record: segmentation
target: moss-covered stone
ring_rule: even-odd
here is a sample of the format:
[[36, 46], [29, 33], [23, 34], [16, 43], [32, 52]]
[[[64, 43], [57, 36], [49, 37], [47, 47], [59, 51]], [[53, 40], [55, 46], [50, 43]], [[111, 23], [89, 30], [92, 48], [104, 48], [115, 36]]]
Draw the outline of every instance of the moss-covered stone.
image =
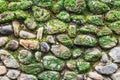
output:
[[22, 1], [20, 2], [10, 2], [8, 5], [8, 9], [13, 10], [24, 10], [30, 8], [32, 5], [32, 1]]
[[86, 33], [91, 33], [95, 34], [99, 31], [98, 30], [97, 26], [91, 25], [92, 24], [88, 24], [83, 26], [79, 29], [81, 31], [79, 32]]
[[104, 23], [103, 24], [103, 19], [102, 15], [90, 15], [86, 17], [86, 18], [87, 23], [93, 24], [99, 26], [103, 25]]
[[43, 64], [46, 69], [59, 71], [63, 70], [63, 69], [65, 65], [64, 61], [61, 60], [53, 56], [47, 56], [43, 57], [43, 61], [42, 59]]
[[61, 11], [60, 13], [56, 15], [57, 18], [63, 21], [68, 22], [70, 21], [70, 17], [69, 13], [65, 11]]
[[68, 48], [63, 45], [60, 44], [56, 45], [52, 45], [51, 50], [54, 55], [58, 57], [63, 59], [67, 59], [70, 58], [71, 54], [71, 50], [70, 52], [69, 48]]
[[75, 37], [77, 33], [77, 25], [75, 24], [69, 24], [68, 31], [68, 35], [71, 37]]
[[99, 39], [99, 44], [101, 47], [106, 49], [107, 48], [108, 49], [113, 47], [116, 46], [117, 42], [118, 42], [116, 38], [112, 36], [104, 36], [100, 38]]
[[80, 57], [82, 55], [83, 51], [82, 49], [77, 48], [75, 49], [74, 49], [72, 53], [72, 57], [75, 58]]
[[69, 71], [65, 71], [64, 75], [62, 80], [78, 80], [77, 75], [79, 74], [77, 72]]
[[65, 0], [64, 2], [64, 6], [66, 10], [73, 12], [80, 13], [86, 9], [86, 5], [85, 0]]
[[101, 58], [101, 54], [102, 55], [100, 50], [96, 48], [92, 48], [91, 50], [91, 48], [85, 51], [85, 60], [88, 61], [94, 61], [94, 62], [99, 60]]
[[120, 11], [116, 10], [112, 10], [108, 12], [105, 17], [107, 21], [111, 21], [112, 22], [113, 21], [120, 20]]
[[22, 71], [23, 71], [29, 74], [37, 74], [41, 72], [42, 70], [43, 72], [43, 67], [42, 63], [34, 63], [32, 64], [26, 65], [22, 65], [21, 67]]
[[46, 28], [48, 34], [53, 34], [65, 32], [68, 26], [68, 25], [61, 21], [56, 19], [54, 19], [49, 21], [48, 21], [45, 28]]
[[56, 35], [58, 36], [56, 37], [58, 41], [62, 43], [63, 45], [68, 46], [68, 47], [73, 46], [73, 42], [72, 41], [67, 34], [58, 34], [60, 35]]
[[107, 27], [102, 27], [102, 29], [101, 27], [97, 33], [97, 36], [104, 36], [111, 35], [112, 34], [112, 30]]
[[88, 62], [86, 62], [82, 60], [81, 60], [77, 62], [77, 66], [79, 73], [85, 73], [89, 71], [90, 69], [90, 63]]
[[102, 2], [108, 5], [110, 8], [113, 7], [114, 1], [116, 0], [99, 0]]
[[108, 11], [109, 10], [110, 10], [109, 6], [104, 3], [99, 1], [100, 0], [89, 0], [88, 2], [88, 6], [91, 12], [95, 13], [96, 14], [104, 13]]
[[119, 9], [120, 5], [120, 1], [119, 0], [115, 0], [113, 4], [113, 8], [115, 9]]
[[69, 62], [68, 60], [66, 64], [68, 69], [75, 71], [76, 69], [76, 60], [69, 60]]
[[55, 71], [45, 71], [43, 72], [39, 74], [38, 73], [38, 78], [41, 80], [59, 80], [60, 78], [60, 73]]
[[0, 13], [6, 11], [7, 9], [7, 4], [6, 0], [0, 0]]
[[50, 12], [48, 10], [35, 6], [33, 7], [33, 11], [34, 13], [33, 14], [36, 21], [40, 22], [44, 22], [50, 19]]
[[117, 34], [120, 34], [120, 21], [115, 21], [117, 22], [114, 22], [107, 26], [109, 27], [109, 28]]
[[72, 22], [79, 24], [84, 24], [86, 21], [85, 17], [82, 15], [71, 15], [71, 18]]
[[75, 38], [74, 43], [75, 45], [86, 46], [87, 46], [91, 47], [96, 46], [97, 42], [96, 38], [92, 36], [88, 35], [79, 35]]

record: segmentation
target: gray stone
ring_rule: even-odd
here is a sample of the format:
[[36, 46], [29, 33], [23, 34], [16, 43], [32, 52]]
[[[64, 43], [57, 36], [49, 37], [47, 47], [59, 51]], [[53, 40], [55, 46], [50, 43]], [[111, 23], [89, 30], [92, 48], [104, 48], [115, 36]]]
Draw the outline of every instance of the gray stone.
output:
[[106, 75], [110, 75], [117, 71], [118, 67], [116, 64], [112, 63], [110, 64], [108, 64], [104, 66], [96, 66], [95, 69], [98, 73]]
[[103, 53], [102, 56], [101, 61], [105, 63], [109, 61], [108, 57], [106, 53]]
[[40, 45], [41, 51], [44, 52], [48, 52], [50, 48], [51, 47], [47, 44], [49, 43], [43, 42], [41, 42]]
[[120, 80], [120, 72], [117, 72], [115, 73], [110, 77], [114, 80]]
[[0, 47], [4, 46], [8, 41], [8, 37], [0, 37]]
[[42, 52], [37, 51], [36, 53], [35, 51], [35, 58], [37, 61], [41, 61], [42, 57]]
[[6, 76], [0, 76], [0, 80], [11, 80]]
[[12, 40], [8, 42], [6, 46], [7, 49], [12, 50], [16, 50], [19, 46], [19, 45], [18, 41], [14, 40]]
[[7, 77], [9, 77], [11, 79], [15, 79], [20, 75], [20, 71], [12, 69], [10, 69], [9, 71], [8, 69], [7, 75], [6, 73]]
[[110, 57], [114, 60], [114, 62], [120, 63], [120, 47], [115, 47], [111, 49], [109, 53]]
[[48, 35], [46, 39], [48, 43], [52, 43], [51, 44], [55, 43], [55, 40], [53, 36], [52, 35]]
[[36, 38], [36, 35], [32, 33], [22, 30], [21, 30], [19, 34], [20, 37], [23, 38]]
[[13, 33], [12, 25], [4, 25], [6, 26], [1, 26], [0, 29], [0, 34], [5, 35], [9, 35]]

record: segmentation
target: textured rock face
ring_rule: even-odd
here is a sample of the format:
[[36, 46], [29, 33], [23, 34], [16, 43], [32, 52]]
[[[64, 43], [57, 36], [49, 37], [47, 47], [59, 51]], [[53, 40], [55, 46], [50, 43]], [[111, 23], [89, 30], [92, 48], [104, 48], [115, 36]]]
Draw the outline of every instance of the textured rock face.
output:
[[0, 80], [120, 80], [119, 76], [120, 50], [120, 0], [0, 0]]

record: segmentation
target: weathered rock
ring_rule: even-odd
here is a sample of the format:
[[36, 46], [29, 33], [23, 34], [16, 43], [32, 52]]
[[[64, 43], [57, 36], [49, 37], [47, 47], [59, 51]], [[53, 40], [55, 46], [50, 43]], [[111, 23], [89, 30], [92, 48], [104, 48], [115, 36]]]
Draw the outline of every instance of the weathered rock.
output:
[[22, 30], [21, 30], [19, 34], [19, 36], [22, 38], [26, 38], [24, 39], [29, 38], [36, 38], [36, 35], [32, 33]]
[[48, 35], [46, 39], [47, 42], [53, 44], [55, 43], [55, 40], [53, 36], [52, 35]]
[[65, 71], [64, 75], [62, 80], [78, 80], [77, 77], [78, 72], [77, 74], [77, 72], [69, 71]]
[[48, 52], [50, 50], [50, 46], [47, 44], [49, 43], [43, 42], [40, 43], [40, 48], [42, 52]]
[[43, 72], [43, 67], [42, 63], [34, 63], [32, 64], [26, 65], [22, 65], [21, 67], [22, 71], [23, 71], [29, 74], [37, 74], [41, 72], [42, 70]]
[[44, 29], [45, 28], [41, 27], [37, 30], [37, 39], [40, 39], [41, 40], [43, 36], [43, 33]]
[[9, 70], [8, 70], [7, 74], [6, 74], [8, 78], [13, 79], [18, 79], [16, 78], [20, 75], [20, 71], [12, 69], [11, 69]]
[[58, 34], [60, 35], [56, 35], [58, 36], [56, 37], [59, 42], [66, 46], [72, 46], [73, 44], [73, 43], [69, 36], [65, 34]]
[[66, 66], [67, 64], [67, 68], [69, 68], [71, 70], [76, 70], [76, 62], [77, 64], [76, 60], [69, 60], [68, 62], [67, 60]]
[[3, 47], [8, 41], [8, 37], [0, 37], [0, 47]]
[[27, 49], [31, 50], [35, 50], [39, 49], [39, 42], [36, 40], [28, 40], [20, 39], [20, 45]]
[[112, 63], [110, 64], [108, 64], [104, 66], [96, 66], [95, 69], [98, 73], [106, 75], [110, 75], [117, 71], [118, 67], [116, 64]]
[[71, 51], [66, 47], [62, 45], [52, 45], [51, 50], [54, 55], [60, 58], [64, 59], [68, 59], [71, 55]]
[[35, 58], [37, 61], [41, 61], [42, 57], [42, 53], [38, 51], [36, 52], [35, 53]]
[[84, 75], [80, 74], [78, 74], [77, 77], [78, 80], [84, 80]]
[[86, 9], [86, 4], [84, 0], [71, 0], [69, 3], [69, 0], [65, 0], [64, 2], [64, 6], [66, 10], [73, 12], [80, 13]]
[[13, 21], [12, 24], [14, 32], [14, 34], [17, 38], [19, 36], [20, 24], [18, 21]]
[[72, 54], [73, 58], [77, 58], [81, 56], [83, 52], [83, 50], [78, 48], [77, 48], [73, 50]]
[[55, 71], [45, 71], [43, 72], [39, 74], [38, 73], [38, 78], [44, 80], [59, 80], [60, 78], [60, 73]]
[[114, 48], [110, 50], [109, 54], [110, 56], [114, 61], [115, 62], [120, 63], [120, 47], [114, 47]]
[[86, 46], [90, 46], [91, 47], [96, 46], [97, 42], [96, 38], [92, 36], [88, 35], [79, 35], [75, 38], [74, 43], [75, 45]]
[[95, 13], [96, 14], [104, 13], [108, 11], [109, 10], [111, 9], [108, 7], [109, 6], [104, 3], [97, 0], [89, 0], [88, 2], [88, 6], [91, 12]]
[[0, 34], [5, 35], [9, 35], [13, 33], [12, 25], [4, 25], [6, 26], [1, 26], [0, 29]]
[[104, 80], [104, 77], [96, 72], [89, 72], [88, 75], [89, 77], [95, 80]]
[[117, 40], [114, 36], [104, 36], [100, 38], [99, 39], [99, 45], [103, 48], [108, 49], [113, 47], [116, 46], [118, 41]]
[[18, 78], [17, 80], [38, 80], [36, 76], [28, 74], [21, 73], [21, 74]]
[[11, 80], [6, 76], [0, 76], [0, 80]]
[[30, 51], [26, 50], [20, 50], [19, 53], [18, 58], [20, 62], [24, 64], [28, 64], [31, 63], [32, 57], [32, 53]]
[[102, 55], [101, 61], [105, 63], [107, 63], [109, 60], [107, 54], [103, 52]]
[[100, 50], [96, 48], [89, 48], [91, 49], [87, 49], [85, 52], [85, 60], [88, 61], [94, 61], [94, 62], [99, 60], [101, 58], [101, 54], [102, 55]]
[[19, 46], [19, 45], [18, 41], [14, 40], [9, 41], [6, 45], [6, 48], [10, 50], [16, 50]]
[[120, 72], [115, 72], [117, 73], [115, 73], [110, 77], [114, 80], [119, 80], [120, 78]]
[[75, 37], [77, 33], [77, 26], [74, 24], [70, 24], [68, 30], [68, 35], [71, 37]]
[[7, 68], [4, 66], [0, 66], [0, 75], [3, 75], [7, 73]]
[[59, 71], [63, 70], [63, 69], [65, 65], [64, 61], [61, 60], [53, 56], [47, 56], [43, 57], [43, 61], [42, 59], [43, 64], [46, 69]]
[[53, 34], [65, 32], [67, 27], [67, 26], [68, 25], [63, 22], [59, 20], [55, 19], [48, 21], [45, 28], [46, 29], [48, 34]]

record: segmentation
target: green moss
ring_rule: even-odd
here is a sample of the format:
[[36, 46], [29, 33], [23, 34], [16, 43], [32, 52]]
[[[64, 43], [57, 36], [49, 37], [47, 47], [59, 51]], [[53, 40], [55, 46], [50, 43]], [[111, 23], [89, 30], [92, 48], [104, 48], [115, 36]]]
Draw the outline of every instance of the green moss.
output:
[[101, 54], [86, 54], [85, 56], [85, 60], [88, 61], [94, 61], [94, 62], [99, 60], [101, 58]]
[[77, 48], [73, 50], [72, 54], [73, 58], [76, 58], [82, 55], [83, 51], [82, 49]]
[[7, 9], [7, 2], [4, 0], [0, 0], [0, 13], [6, 11]]

